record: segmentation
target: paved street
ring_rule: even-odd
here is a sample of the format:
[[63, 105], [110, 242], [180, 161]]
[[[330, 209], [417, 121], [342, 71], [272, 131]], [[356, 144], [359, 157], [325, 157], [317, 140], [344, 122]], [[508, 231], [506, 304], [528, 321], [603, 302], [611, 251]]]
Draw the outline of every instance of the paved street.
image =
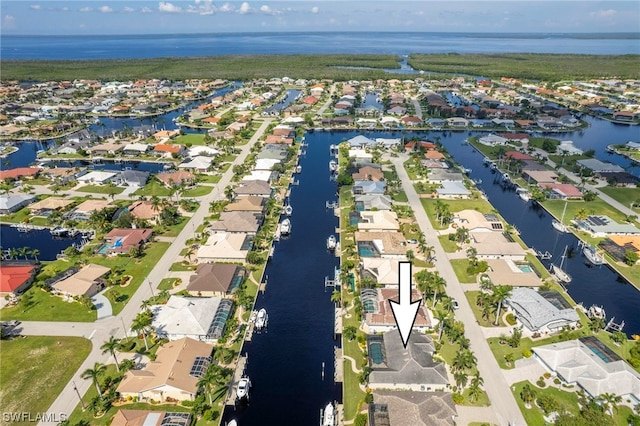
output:
[[[460, 308], [455, 311], [455, 317], [464, 323], [466, 337], [470, 339], [471, 347], [477, 358], [477, 367], [484, 381], [484, 388], [490, 398], [494, 419], [490, 422], [502, 425], [522, 425], [526, 424], [507, 382], [491, 351], [481, 328], [477, 323], [471, 308], [465, 296], [463, 287], [457, 278], [446, 253], [442, 247], [422, 205], [420, 199], [413, 186], [402, 164], [409, 158], [405, 153], [391, 159], [395, 167], [416, 218], [417, 222], [425, 236], [426, 246], [434, 246], [436, 268], [447, 283], [447, 294], [459, 302]], [[486, 410], [482, 412], [482, 419], [462, 417], [473, 416], [473, 411], [460, 410], [459, 424], [467, 424], [472, 421], [481, 421], [488, 422]]]
[[[141, 302], [151, 297], [160, 281], [168, 275], [170, 266], [176, 261], [185, 245], [186, 241], [194, 235], [194, 231], [209, 213], [209, 206], [212, 201], [223, 198], [224, 188], [231, 183], [231, 179], [233, 175], [233, 166], [228, 168], [214, 191], [207, 195], [198, 199], [200, 206], [180, 233], [147, 277], [145, 281], [150, 284], [143, 283], [120, 314], [91, 323], [39, 322], [25, 322], [21, 323], [23, 335], [55, 335], [82, 336], [90, 339], [93, 344], [91, 352], [55, 401], [48, 409], [48, 413], [71, 413], [79, 403], [78, 397], [73, 386], [74, 380], [79, 392], [83, 395], [92, 383], [79, 377], [85, 369], [92, 368], [95, 362], [107, 363], [112, 362], [112, 357], [108, 354], [102, 354], [100, 347], [111, 335], [120, 338], [125, 337], [125, 327], [129, 327], [135, 317], [140, 311]], [[233, 164], [242, 164], [245, 160], [255, 142], [257, 142], [271, 122], [272, 118], [266, 118], [249, 142], [242, 147], [242, 151], [235, 160]], [[39, 425], [53, 425], [57, 423], [45, 422], [40, 422]]]

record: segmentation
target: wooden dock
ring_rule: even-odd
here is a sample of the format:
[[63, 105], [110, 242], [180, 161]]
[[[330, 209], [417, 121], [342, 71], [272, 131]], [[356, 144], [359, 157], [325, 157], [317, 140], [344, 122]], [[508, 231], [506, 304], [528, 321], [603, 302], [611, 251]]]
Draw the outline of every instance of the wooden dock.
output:
[[237, 386], [240, 380], [243, 376], [245, 372], [246, 366], [248, 359], [246, 355], [242, 356], [239, 356], [236, 368], [232, 379], [229, 385], [229, 389], [226, 397], [225, 405], [235, 406], [235, 397], [234, 390]]
[[334, 382], [338, 383], [342, 383], [344, 380], [344, 361], [342, 349], [338, 347], [334, 347]]
[[335, 308], [334, 321], [334, 336], [340, 335], [342, 332], [343, 325], [342, 324], [342, 308]]

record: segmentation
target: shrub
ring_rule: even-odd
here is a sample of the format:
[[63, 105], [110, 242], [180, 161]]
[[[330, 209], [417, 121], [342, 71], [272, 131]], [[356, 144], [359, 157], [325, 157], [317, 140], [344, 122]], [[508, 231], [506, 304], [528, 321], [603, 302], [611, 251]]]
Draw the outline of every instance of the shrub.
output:
[[530, 358], [532, 355], [532, 351], [529, 349], [525, 349], [522, 353], [522, 355], [526, 358]]
[[545, 372], [543, 375], [545, 379], [549, 379], [551, 376], [552, 375], [548, 372]]
[[537, 386], [541, 388], [545, 388], [546, 386], [546, 384], [543, 378], [540, 378], [536, 383]]
[[464, 398], [462, 394], [458, 393], [453, 393], [452, 395], [452, 399], [455, 404], [461, 404], [464, 402]]
[[516, 323], [516, 319], [512, 312], [506, 315], [506, 320], [509, 325], [515, 325]]
[[364, 402], [368, 404], [374, 403], [373, 402], [373, 395], [372, 393], [368, 393], [365, 395]]
[[368, 417], [366, 414], [360, 413], [355, 417], [355, 418], [354, 422], [355, 426], [365, 426], [367, 425]]
[[554, 384], [559, 385], [561, 384], [561, 381], [557, 378], [556, 378], [553, 380]]

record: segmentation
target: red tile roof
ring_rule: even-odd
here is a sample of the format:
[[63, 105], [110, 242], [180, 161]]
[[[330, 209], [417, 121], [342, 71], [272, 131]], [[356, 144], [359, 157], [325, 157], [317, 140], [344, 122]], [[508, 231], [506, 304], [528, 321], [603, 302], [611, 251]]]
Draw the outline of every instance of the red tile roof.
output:
[[36, 268], [35, 266], [29, 265], [27, 266], [0, 266], [0, 293], [8, 293], [13, 292], [20, 287], [31, 278]]
[[505, 157], [514, 159], [515, 160], [531, 160], [534, 158], [529, 155], [528, 154], [517, 151], [508, 151], [505, 153]]
[[154, 146], [153, 150], [156, 152], [178, 153], [181, 151], [182, 147], [181, 145], [175, 144], [158, 144]]
[[19, 177], [34, 176], [42, 170], [34, 167], [22, 167], [18, 168], [4, 170], [0, 170], [0, 180], [9, 179], [11, 178], [16, 179], [21, 178]]

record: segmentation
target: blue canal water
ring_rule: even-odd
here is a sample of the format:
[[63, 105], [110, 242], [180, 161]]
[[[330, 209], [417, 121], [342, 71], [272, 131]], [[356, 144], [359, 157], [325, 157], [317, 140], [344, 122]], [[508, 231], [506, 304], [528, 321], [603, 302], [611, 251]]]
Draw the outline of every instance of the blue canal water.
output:
[[[0, 241], [3, 251], [13, 248], [19, 249], [23, 247], [28, 247], [32, 250], [37, 248], [41, 253], [36, 257], [42, 261], [50, 261], [56, 259], [56, 255], [75, 243], [80, 244], [82, 237], [81, 235], [71, 238], [63, 238], [53, 237], [48, 230], [34, 230], [27, 232], [20, 232], [15, 228], [13, 228], [9, 225], [0, 225]], [[19, 260], [25, 258], [18, 256]], [[33, 257], [29, 256], [26, 258], [30, 259]]]
[[411, 32], [337, 32], [297, 32], [201, 34], [129, 35], [79, 36], [3, 36], [0, 45], [0, 56], [4, 59], [95, 59], [206, 56], [261, 54], [301, 54], [360, 53], [403, 54], [418, 53], [502, 53], [511, 52], [606, 54], [614, 55], [640, 53], [637, 33], [620, 35], [611, 34], [603, 35], [593, 34], [587, 37], [573, 34], [445, 33]]
[[[305, 136], [308, 143], [307, 155], [300, 158], [302, 173], [296, 176], [300, 186], [293, 186], [289, 200], [293, 208], [291, 235], [275, 244], [275, 253], [265, 272], [267, 280], [266, 292], [258, 297], [255, 309], [266, 308], [269, 315], [268, 331], [254, 336], [244, 347], [248, 357], [247, 372], [253, 384], [249, 405], [238, 410], [226, 409], [223, 422], [236, 417], [240, 425], [315, 425], [320, 423], [319, 414], [329, 401], [341, 400], [341, 388], [333, 383], [334, 361], [333, 348], [340, 343], [333, 340], [333, 303], [329, 300], [333, 288], [324, 289], [324, 276], [333, 277], [334, 269], [339, 263], [337, 258], [326, 250], [326, 238], [335, 232], [338, 221], [331, 210], [325, 210], [325, 201], [337, 200], [335, 183], [329, 180], [328, 163], [330, 159], [329, 146], [335, 138], [328, 134], [316, 133]], [[324, 380], [321, 372], [324, 362]]]

